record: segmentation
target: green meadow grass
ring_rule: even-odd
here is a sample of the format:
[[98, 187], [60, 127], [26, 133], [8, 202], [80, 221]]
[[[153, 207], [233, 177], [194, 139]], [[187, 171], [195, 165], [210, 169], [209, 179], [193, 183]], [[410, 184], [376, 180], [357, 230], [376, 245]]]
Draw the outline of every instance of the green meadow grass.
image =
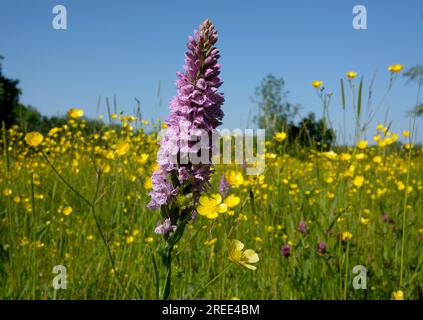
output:
[[[170, 299], [390, 299], [393, 291], [402, 290], [406, 299], [418, 299], [422, 296], [423, 161], [422, 150], [415, 148], [411, 152], [405, 149], [368, 147], [361, 151], [354, 148], [344, 151], [353, 157], [349, 160], [332, 159], [323, 153], [308, 149], [297, 150], [297, 155], [282, 154], [272, 141], [266, 160], [266, 169], [261, 177], [248, 177], [241, 167], [218, 166], [213, 178], [210, 193], [218, 193], [219, 178], [229, 170], [236, 170], [243, 174], [244, 184], [229, 190], [242, 199], [233, 216], [222, 214], [214, 221], [200, 216], [190, 223], [175, 251], [172, 267], [172, 284]], [[0, 185], [0, 299], [156, 299], [162, 296], [165, 271], [162, 259], [165, 241], [153, 232], [161, 214], [148, 210], [148, 180], [152, 172], [156, 149], [153, 135], [117, 133], [107, 140], [76, 134], [81, 130], [76, 124], [68, 135], [57, 133], [44, 142], [42, 147], [57, 173], [40, 153], [26, 146], [22, 135], [13, 130], [3, 137]], [[258, 253], [260, 259], [254, 272], [230, 262], [225, 242], [227, 238], [239, 240]], [[127, 154], [108, 159], [102, 150], [112, 150], [119, 136], [126, 136], [132, 146]], [[353, 267], [362, 264], [367, 269], [367, 290], [353, 288]], [[55, 265], [66, 266], [67, 289], [54, 290]], [[281, 256], [280, 248], [287, 243], [292, 249], [289, 257]], [[364, 176], [364, 184], [360, 188], [354, 185], [355, 176]], [[327, 253], [319, 253], [317, 247], [322, 240], [327, 244]], [[353, 235], [350, 241], [341, 241], [340, 236], [347, 231]], [[304, 233], [298, 230], [299, 221], [305, 221], [308, 227]], [[148, 162], [137, 161], [141, 154], [149, 154]], [[382, 163], [372, 161], [377, 154], [382, 157]], [[64, 207], [72, 207], [72, 213], [65, 215]], [[354, 159], [358, 152], [366, 156], [361, 160]], [[110, 164], [110, 171], [103, 170], [105, 164]], [[211, 245], [204, 244], [211, 239], [216, 242]], [[61, 176], [74, 190], [65, 184]]]

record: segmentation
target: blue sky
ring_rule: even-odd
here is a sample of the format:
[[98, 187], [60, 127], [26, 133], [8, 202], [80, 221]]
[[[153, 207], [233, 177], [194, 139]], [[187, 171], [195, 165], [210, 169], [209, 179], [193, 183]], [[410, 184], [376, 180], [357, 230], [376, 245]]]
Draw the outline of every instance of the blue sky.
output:
[[[366, 1], [333, 0], [317, 1], [268, 1], [169, 1], [43, 1], [1, 0], [0, 5], [0, 54], [4, 55], [3, 70], [7, 76], [19, 79], [23, 92], [22, 101], [38, 108], [44, 114], [51, 115], [64, 114], [69, 107], [84, 108], [88, 116], [95, 117], [98, 97], [103, 96], [100, 113], [106, 114], [104, 97], [116, 95], [120, 112], [131, 113], [135, 105], [134, 97], [141, 100], [144, 117], [149, 119], [166, 117], [168, 103], [175, 92], [174, 83], [176, 70], [181, 70], [187, 37], [206, 18], [211, 18], [219, 31], [219, 46], [222, 52], [222, 75], [224, 82], [222, 89], [226, 97], [224, 126], [228, 128], [246, 127], [249, 113], [257, 112], [250, 98], [263, 77], [270, 72], [285, 79], [286, 87], [290, 92], [289, 100], [303, 106], [302, 115], [312, 111], [321, 117], [321, 104], [310, 82], [316, 79], [323, 80], [327, 89], [334, 91], [330, 111], [336, 130], [343, 124], [339, 91], [339, 79], [346, 71], [354, 70], [365, 78], [365, 85], [369, 84], [371, 76], [377, 72], [374, 90], [374, 105], [378, 104], [386, 89], [389, 80], [388, 65], [398, 63], [408, 66], [423, 64], [423, 1], [414, 0]], [[409, 127], [409, 121], [405, 115], [416, 102], [417, 84], [405, 84], [404, 77], [399, 77], [377, 120], [384, 121], [386, 108], [390, 109], [388, 118], [393, 121], [392, 128], [398, 132]], [[53, 6], [59, 4], [66, 5], [68, 17], [68, 29], [64, 31], [52, 29]], [[352, 9], [357, 3], [367, 7], [367, 30], [354, 30], [352, 26], [353, 15]], [[348, 132], [352, 133], [353, 119], [351, 110], [347, 117], [349, 121]], [[156, 92], [161, 81], [161, 106]], [[423, 141], [423, 133], [421, 128], [418, 134], [419, 141]], [[366, 137], [374, 133], [373, 126]]]

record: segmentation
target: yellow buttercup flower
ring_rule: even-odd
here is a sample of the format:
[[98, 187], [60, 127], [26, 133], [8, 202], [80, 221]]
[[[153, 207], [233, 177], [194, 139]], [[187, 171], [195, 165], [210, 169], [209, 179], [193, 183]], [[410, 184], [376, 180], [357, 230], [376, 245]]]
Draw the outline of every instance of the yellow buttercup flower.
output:
[[53, 136], [58, 133], [61, 129], [56, 127], [53, 127], [53, 128], [49, 130], [48, 135], [49, 136]]
[[227, 213], [229, 216], [233, 216], [235, 214], [234, 210], [228, 210], [233, 208], [236, 206], [240, 203], [240, 198], [234, 195], [230, 195], [226, 198], [225, 198], [224, 202], [227, 206], [228, 208]]
[[270, 225], [265, 228], [267, 232], [271, 233], [274, 232], [275, 228], [275, 227]]
[[380, 156], [376, 156], [373, 158], [373, 162], [379, 164], [382, 162], [382, 157]]
[[137, 157], [137, 162], [140, 164], [145, 164], [147, 161], [149, 157], [149, 155], [144, 153], [142, 153], [138, 159]]
[[153, 171], [153, 172], [160, 168], [157, 162], [153, 163], [151, 167], [151, 171]]
[[154, 240], [154, 238], [150, 236], [151, 237], [147, 237], [142, 240], [147, 244], [151, 244]]
[[253, 238], [256, 242], [263, 242], [263, 239], [261, 237], [257, 236]]
[[341, 240], [345, 242], [350, 241], [352, 238], [352, 233], [348, 231], [346, 231], [342, 233], [341, 236]]
[[399, 181], [395, 184], [397, 184], [397, 187], [399, 191], [401, 191], [405, 189], [405, 184], [401, 181]]
[[332, 150], [331, 151], [325, 152], [324, 151], [323, 155], [330, 160], [336, 160], [338, 156], [338, 154]]
[[392, 300], [404, 300], [404, 292], [402, 290], [399, 290], [392, 292]]
[[348, 153], [341, 153], [339, 156], [340, 160], [345, 161], [349, 161], [351, 159], [351, 155]]
[[146, 190], [148, 190], [152, 188], [152, 182], [150, 177], [147, 177], [145, 180], [143, 185]]
[[115, 152], [118, 156], [122, 156], [126, 154], [129, 150], [130, 148], [130, 144], [126, 141], [122, 140], [117, 143], [115, 147]]
[[257, 268], [251, 264], [256, 263], [260, 260], [257, 254], [254, 250], [250, 249], [243, 251], [244, 244], [238, 240], [227, 240], [227, 245], [229, 253], [229, 260], [243, 267], [247, 268], [251, 270], [256, 270]]
[[370, 220], [371, 219], [362, 217], [359, 219], [359, 223], [363, 225], [367, 225], [370, 221]]
[[363, 176], [356, 176], [352, 182], [357, 188], [359, 188], [363, 186], [365, 180]]
[[12, 189], [8, 188], [5, 188], [3, 191], [3, 195], [6, 196], [6, 197], [11, 195], [12, 193]]
[[312, 86], [315, 88], [319, 88], [323, 85], [323, 81], [317, 80], [316, 80], [312, 82]]
[[376, 126], [377, 130], [384, 132], [385, 132], [386, 128], [381, 124], [379, 124]]
[[82, 117], [84, 113], [85, 112], [81, 109], [78, 109], [73, 108], [69, 109], [67, 113], [69, 117], [74, 118], [72, 119], [77, 119]]
[[100, 168], [103, 173], [107, 173], [106, 174], [110, 172], [111, 168], [109, 164], [102, 164], [100, 167]]
[[129, 244], [133, 243], [135, 241], [135, 237], [131, 235], [126, 238], [126, 243]]
[[73, 211], [72, 207], [68, 206], [67, 206], [63, 208], [62, 213], [66, 216], [70, 215], [72, 212]]
[[36, 147], [40, 144], [41, 144], [44, 139], [44, 137], [41, 133], [37, 132], [29, 132], [31, 133], [27, 133], [25, 137], [25, 141], [28, 145], [32, 147]]
[[368, 143], [368, 141], [366, 140], [361, 140], [357, 143], [357, 147], [362, 150], [366, 148]]
[[217, 242], [217, 238], [213, 238], [209, 240], [208, 240], [203, 243], [204, 245], [209, 246], [213, 245]]
[[392, 135], [392, 139], [394, 142], [397, 141], [399, 136], [397, 134], [393, 133]]
[[248, 217], [242, 213], [240, 213], [237, 218], [237, 221], [248, 221]]
[[230, 186], [234, 187], [238, 187], [243, 184], [244, 181], [242, 173], [237, 171], [231, 170], [230, 170], [226, 172], [225, 177]]
[[357, 72], [351, 71], [350, 71], [346, 72], [347, 79], [348, 77], [351, 81], [353, 79], [357, 76]]
[[198, 214], [203, 215], [210, 219], [214, 219], [218, 217], [219, 214], [224, 213], [227, 211], [228, 207], [226, 203], [222, 203], [222, 198], [220, 194], [214, 194], [210, 196], [210, 197], [206, 195], [201, 196], [199, 200], [199, 205], [197, 209]]
[[358, 160], [362, 160], [366, 158], [366, 155], [363, 153], [359, 153], [355, 155], [355, 159]]
[[224, 203], [226, 204], [228, 208], [233, 208], [239, 204], [240, 203], [240, 199], [239, 197], [232, 194], [230, 195], [224, 199]]
[[403, 131], [402, 134], [404, 137], [409, 137], [410, 133], [410, 131]]
[[276, 134], [275, 132], [274, 139], [279, 142], [280, 142], [284, 141], [287, 137], [287, 134], [284, 132], [277, 132]]
[[401, 72], [404, 68], [404, 65], [400, 64], [393, 64], [395, 65], [390, 65], [388, 68], [388, 70], [392, 73], [397, 73]]

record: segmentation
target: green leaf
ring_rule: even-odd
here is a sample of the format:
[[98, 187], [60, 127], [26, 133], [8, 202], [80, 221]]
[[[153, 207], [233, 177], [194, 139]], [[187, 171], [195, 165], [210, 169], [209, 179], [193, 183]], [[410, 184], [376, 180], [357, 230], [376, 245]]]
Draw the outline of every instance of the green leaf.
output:
[[346, 105], [345, 96], [344, 86], [344, 82], [342, 78], [340, 80], [341, 85], [341, 89], [342, 103], [342, 107], [345, 112]]
[[361, 111], [362, 105], [362, 94], [363, 82], [363, 78], [362, 76], [360, 82], [359, 86], [357, 108], [357, 117], [360, 118]]

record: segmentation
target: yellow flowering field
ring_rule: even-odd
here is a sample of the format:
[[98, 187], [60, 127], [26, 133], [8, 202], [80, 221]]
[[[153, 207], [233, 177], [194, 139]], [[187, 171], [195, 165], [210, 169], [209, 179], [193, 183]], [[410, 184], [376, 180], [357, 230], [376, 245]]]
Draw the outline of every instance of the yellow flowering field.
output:
[[[265, 171], [257, 176], [247, 175], [242, 165], [218, 165], [212, 176], [210, 190], [200, 197], [196, 218], [187, 223], [184, 235], [175, 247], [173, 255], [171, 298], [178, 299], [415, 299], [421, 297], [423, 278], [423, 255], [421, 250], [423, 234], [423, 149], [409, 144], [399, 147], [392, 143], [400, 136], [408, 137], [409, 132], [392, 132], [380, 124], [374, 131], [374, 144], [363, 140], [351, 147], [335, 147], [329, 151], [321, 151], [317, 148], [296, 148], [294, 153], [287, 150], [286, 133], [279, 133], [266, 142]], [[105, 125], [95, 133], [88, 133], [82, 110], [71, 109], [66, 124], [52, 129], [47, 133], [25, 133], [16, 126], [2, 131], [0, 169], [0, 269], [0, 299], [156, 299], [163, 289], [158, 283], [164, 277], [163, 260], [164, 241], [162, 236], [153, 232], [160, 215], [146, 208], [152, 186], [150, 178], [156, 168], [157, 130], [165, 125], [158, 122], [152, 125], [155, 130], [146, 130], [147, 121], [130, 116], [120, 116], [121, 126], [112, 127]], [[51, 284], [57, 273], [52, 269], [58, 265], [66, 267], [66, 290], [56, 290]], [[364, 266], [366, 270], [366, 290], [354, 288], [354, 266]], [[219, 186], [223, 176], [228, 185], [224, 193]]]

